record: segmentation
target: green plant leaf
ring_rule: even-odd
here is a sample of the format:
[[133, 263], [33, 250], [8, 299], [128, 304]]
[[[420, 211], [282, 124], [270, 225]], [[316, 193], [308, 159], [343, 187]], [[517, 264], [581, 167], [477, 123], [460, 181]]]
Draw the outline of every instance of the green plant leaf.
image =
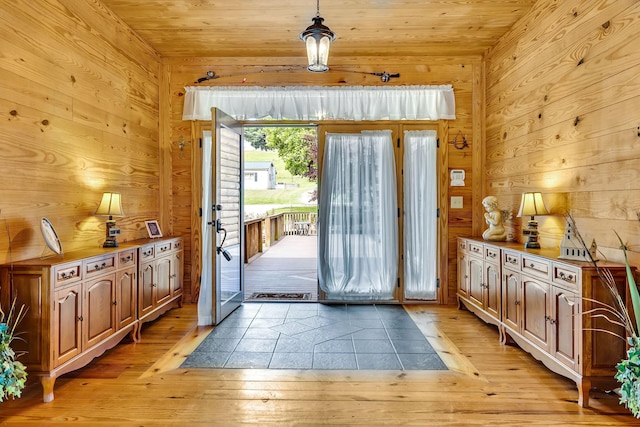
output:
[[626, 249], [626, 247], [617, 232], [614, 231], [617, 237], [620, 242], [624, 255], [626, 268], [627, 278], [629, 285], [630, 293], [634, 312], [635, 320], [635, 324], [633, 329], [637, 332], [640, 325], [640, 294], [638, 290], [633, 272], [629, 264]]

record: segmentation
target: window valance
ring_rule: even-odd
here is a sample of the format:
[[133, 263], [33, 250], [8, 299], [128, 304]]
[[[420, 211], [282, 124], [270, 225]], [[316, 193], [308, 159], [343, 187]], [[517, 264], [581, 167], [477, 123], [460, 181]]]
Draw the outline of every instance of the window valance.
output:
[[286, 120], [422, 120], [455, 119], [455, 100], [452, 85], [438, 86], [392, 86], [386, 87], [372, 86], [327, 87], [186, 87], [183, 115], [183, 120], [211, 120], [211, 107], [215, 107], [239, 120], [255, 120], [265, 119]]

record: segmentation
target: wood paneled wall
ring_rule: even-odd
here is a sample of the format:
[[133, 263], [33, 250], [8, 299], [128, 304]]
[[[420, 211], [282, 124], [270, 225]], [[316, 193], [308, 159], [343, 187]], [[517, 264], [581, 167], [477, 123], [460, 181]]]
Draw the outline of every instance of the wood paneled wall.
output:
[[[472, 234], [472, 221], [477, 212], [472, 202], [473, 192], [481, 193], [481, 178], [474, 179], [472, 171], [473, 157], [479, 153], [480, 144], [476, 142], [476, 134], [481, 128], [480, 108], [484, 105], [483, 92], [477, 88], [482, 82], [482, 61], [480, 57], [450, 58], [422, 56], [404, 57], [330, 58], [331, 71], [324, 73], [311, 73], [304, 69], [304, 56], [292, 58], [246, 58], [236, 57], [214, 58], [163, 58], [162, 76], [168, 76], [161, 89], [161, 98], [166, 92], [170, 97], [161, 103], [170, 107], [170, 122], [161, 122], [161, 134], [171, 141], [173, 148], [173, 216], [174, 232], [179, 235], [187, 236], [191, 244], [185, 246], [186, 272], [185, 281], [195, 287], [198, 277], [191, 277], [190, 260], [197, 259], [199, 236], [192, 235], [191, 218], [192, 150], [198, 147], [198, 142], [192, 140], [192, 124], [182, 120], [184, 87], [191, 85], [210, 70], [223, 77], [205, 82], [200, 85], [301, 86], [382, 85], [380, 78], [362, 73], [381, 71], [401, 74], [401, 78], [389, 81], [388, 85], [453, 84], [456, 100], [456, 120], [449, 123], [449, 140], [442, 148], [448, 151], [443, 171], [448, 177], [449, 169], [465, 169], [467, 173], [467, 185], [463, 187], [449, 187], [445, 185], [443, 189], [448, 195], [464, 196], [464, 209], [448, 210], [449, 270], [448, 296], [451, 303], [455, 298], [455, 238], [460, 235], [468, 236]], [[455, 136], [460, 147], [463, 135], [469, 146], [461, 150], [453, 148], [452, 143]], [[181, 140], [186, 143], [183, 152], [177, 149]]]
[[[486, 157], [484, 171], [486, 192], [497, 196], [502, 205], [517, 213], [521, 191], [541, 191], [554, 216], [539, 217], [542, 246], [558, 248], [564, 228], [564, 215], [570, 210], [577, 220], [578, 228], [588, 241], [595, 238], [604, 255], [611, 260], [622, 260], [613, 230], [617, 231], [630, 245], [634, 262], [640, 262], [640, 226], [638, 215], [640, 208], [640, 51], [637, 44], [640, 37], [640, 3], [636, 0], [589, 0], [566, 2], [540, 0], [528, 14], [514, 26], [486, 56]], [[512, 232], [520, 238], [520, 218], [513, 218]]]
[[40, 219], [45, 216], [53, 223], [65, 251], [101, 245], [105, 238], [105, 218], [93, 216], [104, 190], [122, 193], [125, 217], [115, 219], [122, 232], [120, 241], [146, 237], [144, 219], [162, 219], [160, 201], [161, 152], [159, 144], [159, 55], [99, 2], [68, 0], [17, 0], [0, 2], [0, 206], [1, 212], [0, 263], [40, 256], [45, 246], [40, 230]]

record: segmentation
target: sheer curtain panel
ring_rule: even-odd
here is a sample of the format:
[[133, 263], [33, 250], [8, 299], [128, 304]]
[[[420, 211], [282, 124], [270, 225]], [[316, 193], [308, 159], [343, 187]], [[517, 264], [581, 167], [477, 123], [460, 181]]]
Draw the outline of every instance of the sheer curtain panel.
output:
[[202, 174], [202, 239], [202, 262], [201, 281], [198, 302], [198, 325], [202, 326], [207, 325], [213, 325], [213, 269], [211, 264], [212, 254], [212, 228], [209, 224], [212, 220], [211, 199], [212, 177], [211, 171], [212, 147], [212, 136], [211, 131], [203, 131]]
[[404, 270], [405, 298], [409, 299], [432, 300], [436, 299], [437, 289], [437, 180], [436, 170], [437, 140], [435, 131], [404, 131], [404, 155], [403, 159], [404, 181], [403, 187], [404, 195]]
[[394, 151], [390, 131], [366, 131], [359, 134], [326, 134], [319, 207], [319, 241], [318, 270], [320, 287], [327, 295], [327, 300], [388, 300], [393, 299], [397, 277], [398, 253], [397, 202]]

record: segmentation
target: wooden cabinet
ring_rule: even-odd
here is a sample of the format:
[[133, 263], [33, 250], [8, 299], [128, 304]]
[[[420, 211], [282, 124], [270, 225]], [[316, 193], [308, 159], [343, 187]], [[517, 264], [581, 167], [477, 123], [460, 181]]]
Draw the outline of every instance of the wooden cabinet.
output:
[[[138, 316], [140, 324], [154, 320], [168, 310], [182, 304], [182, 278], [183, 264], [182, 238], [169, 238], [160, 240], [145, 240], [139, 249], [139, 259]], [[140, 334], [140, 327], [137, 332]]]
[[[615, 387], [615, 364], [625, 356], [625, 342], [606, 332], [596, 332], [606, 330], [624, 337], [624, 330], [601, 318], [594, 318], [588, 313], [593, 307], [593, 299], [609, 305], [613, 303], [610, 292], [601, 282], [594, 266], [589, 263], [558, 260], [556, 250], [524, 250], [518, 244], [486, 242], [471, 238], [460, 238], [458, 242], [458, 260], [464, 264], [458, 271], [465, 274], [459, 276], [457, 295], [460, 307], [464, 306], [486, 322], [497, 325], [502, 343], [515, 343], [541, 361], [551, 370], [575, 381], [579, 392], [578, 401], [581, 406], [588, 406], [589, 392], [592, 386]], [[615, 278], [620, 295], [625, 296], [626, 276], [624, 264], [599, 263], [599, 268], [607, 268]], [[493, 295], [494, 285], [498, 288], [499, 299]]]
[[48, 402], [54, 399], [53, 390], [55, 381], [58, 376], [82, 367], [118, 343], [129, 333], [134, 340], [140, 339], [140, 326], [142, 322], [153, 320], [172, 307], [181, 303], [182, 293], [182, 238], [166, 238], [157, 240], [146, 239], [122, 244], [119, 248], [96, 248], [67, 253], [62, 257], [40, 258], [16, 262], [1, 267], [0, 286], [3, 307], [8, 305], [15, 298], [18, 304], [25, 304], [29, 309], [18, 329], [25, 341], [14, 340], [15, 350], [27, 352], [21, 359], [27, 367], [30, 376], [39, 376], [43, 389], [43, 401]]
[[458, 287], [459, 302], [464, 301], [468, 303], [467, 307], [488, 322], [499, 325], [501, 314], [500, 310], [501, 290], [500, 261], [500, 254], [493, 247], [477, 242], [460, 240], [458, 247], [458, 259], [463, 264], [458, 266], [460, 279]]
[[[1, 267], [4, 304], [15, 298], [19, 304], [25, 304], [29, 309], [20, 327], [24, 341], [16, 341], [16, 350], [28, 352], [23, 360], [30, 375], [38, 376], [43, 386], [43, 400], [47, 402], [53, 400], [53, 386], [58, 376], [81, 367], [117, 344], [126, 335], [134, 332], [137, 322], [135, 310], [131, 311], [132, 290], [138, 286], [130, 265], [136, 265], [137, 250], [137, 246], [111, 249], [97, 248], [68, 253], [63, 258], [53, 257], [20, 261]], [[128, 257], [130, 266], [119, 264], [118, 259]], [[120, 312], [117, 307], [124, 308]]]

